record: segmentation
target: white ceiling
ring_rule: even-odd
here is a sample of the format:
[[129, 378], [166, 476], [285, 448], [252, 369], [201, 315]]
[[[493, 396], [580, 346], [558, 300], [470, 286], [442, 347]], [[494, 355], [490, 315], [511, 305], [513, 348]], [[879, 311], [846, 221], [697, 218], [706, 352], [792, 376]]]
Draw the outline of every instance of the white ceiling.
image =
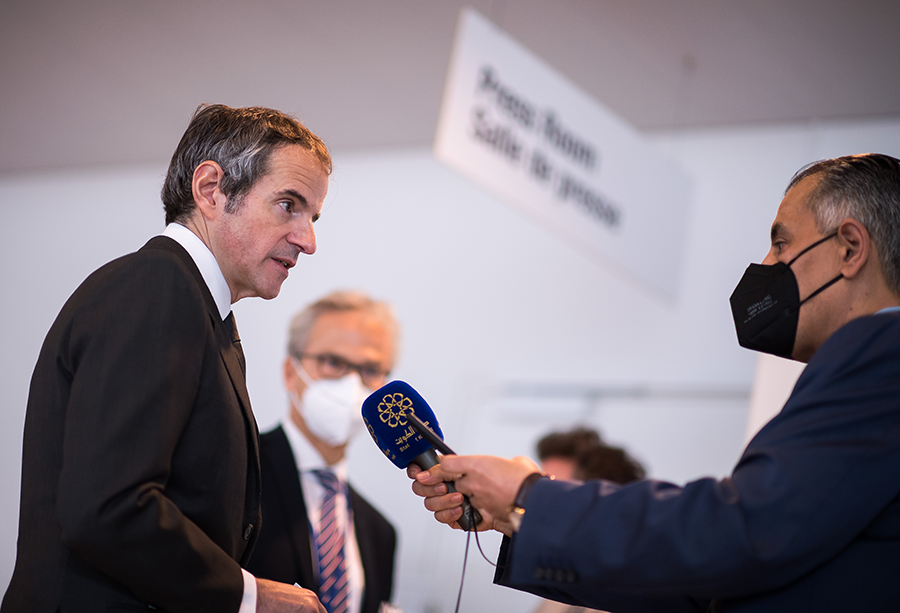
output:
[[[202, 102], [271, 106], [297, 114], [336, 151], [429, 145], [433, 137], [458, 11], [464, 3], [449, 0], [0, 0], [0, 173], [168, 160], [195, 107]], [[630, 123], [644, 130], [770, 122], [900, 116], [900, 34], [900, 3], [896, 0], [474, 0], [469, 3]]]

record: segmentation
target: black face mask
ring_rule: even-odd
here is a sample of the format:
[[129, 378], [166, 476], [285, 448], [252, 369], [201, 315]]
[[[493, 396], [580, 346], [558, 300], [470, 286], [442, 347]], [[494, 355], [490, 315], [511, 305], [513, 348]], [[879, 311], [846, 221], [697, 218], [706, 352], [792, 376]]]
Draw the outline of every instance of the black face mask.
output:
[[796, 278], [790, 266], [803, 254], [836, 235], [834, 232], [814, 243], [802, 251], [787, 264], [780, 262], [773, 265], [750, 264], [730, 298], [733, 315], [739, 343], [742, 347], [790, 359], [793, 350], [798, 324], [800, 306], [842, 278], [841, 273], [801, 301]]

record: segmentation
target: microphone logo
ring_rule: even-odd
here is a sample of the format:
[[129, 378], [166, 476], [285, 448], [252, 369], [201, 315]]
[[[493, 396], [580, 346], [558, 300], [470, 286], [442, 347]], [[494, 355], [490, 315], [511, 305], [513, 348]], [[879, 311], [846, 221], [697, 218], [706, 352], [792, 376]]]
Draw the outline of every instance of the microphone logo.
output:
[[366, 428], [373, 440], [389, 460], [399, 467], [404, 468], [417, 457], [433, 448], [433, 444], [429, 442], [419, 434], [411, 420], [416, 420], [425, 424], [433, 431], [435, 436], [442, 440], [442, 434], [437, 419], [425, 400], [411, 386], [401, 381], [392, 381], [370, 395], [363, 403], [361, 412]]
[[413, 404], [412, 400], [401, 393], [393, 393], [384, 396], [378, 406], [378, 412], [380, 420], [392, 428], [407, 425], [405, 411], [409, 410], [413, 413]]
[[[413, 412], [413, 403], [411, 399], [401, 393], [385, 394], [377, 407], [378, 415], [381, 422], [393, 429], [400, 427], [406, 427], [408, 423], [406, 418], [405, 411]], [[363, 420], [368, 431], [373, 440], [391, 461], [396, 461], [396, 454], [392, 452], [391, 447], [382, 447], [373, 427], [364, 414]], [[416, 435], [410, 425], [408, 431], [395, 440], [393, 447], [401, 453], [409, 448], [408, 439]]]

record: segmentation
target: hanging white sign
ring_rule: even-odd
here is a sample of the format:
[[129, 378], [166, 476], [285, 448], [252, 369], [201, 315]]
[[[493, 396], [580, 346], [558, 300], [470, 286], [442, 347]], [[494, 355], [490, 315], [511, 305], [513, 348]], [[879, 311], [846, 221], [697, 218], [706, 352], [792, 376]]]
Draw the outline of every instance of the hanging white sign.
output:
[[434, 144], [436, 157], [563, 235], [574, 247], [619, 266], [627, 275], [673, 299], [677, 295], [689, 197], [689, 180], [673, 163], [641, 138], [639, 133], [471, 8], [461, 12]]

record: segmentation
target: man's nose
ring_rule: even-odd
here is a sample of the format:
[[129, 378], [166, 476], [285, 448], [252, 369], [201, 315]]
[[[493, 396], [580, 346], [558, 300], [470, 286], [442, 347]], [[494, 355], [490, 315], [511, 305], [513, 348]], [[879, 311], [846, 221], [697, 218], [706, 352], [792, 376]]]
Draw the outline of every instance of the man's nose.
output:
[[312, 222], [308, 220], [298, 222], [298, 226], [288, 235], [288, 241], [299, 248], [301, 252], [311, 256], [315, 252], [317, 247], [315, 233]]

